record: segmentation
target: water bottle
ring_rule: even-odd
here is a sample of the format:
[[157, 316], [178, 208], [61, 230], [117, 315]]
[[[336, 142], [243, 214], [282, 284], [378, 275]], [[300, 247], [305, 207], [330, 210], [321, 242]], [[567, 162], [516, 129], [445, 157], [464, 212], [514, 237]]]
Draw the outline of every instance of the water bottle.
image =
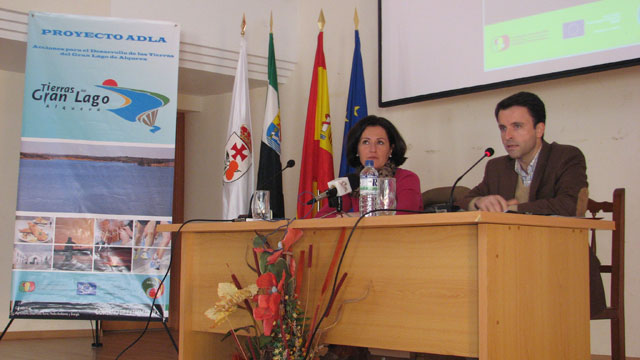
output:
[[[369, 211], [376, 209], [377, 202], [378, 182], [378, 173], [374, 166], [373, 160], [366, 160], [365, 166], [360, 173], [360, 188], [359, 209], [361, 215]], [[365, 215], [368, 216], [376, 216], [376, 212]]]

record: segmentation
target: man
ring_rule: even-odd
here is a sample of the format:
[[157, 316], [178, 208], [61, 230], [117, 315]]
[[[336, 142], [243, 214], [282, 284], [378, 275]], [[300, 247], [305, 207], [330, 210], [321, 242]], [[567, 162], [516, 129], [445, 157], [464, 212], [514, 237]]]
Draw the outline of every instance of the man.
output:
[[[527, 92], [520, 92], [504, 99], [497, 104], [495, 113], [503, 144], [508, 155], [491, 160], [487, 163], [483, 180], [462, 199], [460, 204], [463, 209], [502, 212], [509, 210], [524, 213], [572, 216], [583, 216], [586, 209], [586, 203], [578, 205], [578, 200], [587, 201], [587, 182], [585, 157], [579, 149], [572, 146], [545, 142], [544, 137], [546, 114], [544, 104], [537, 95]], [[605, 309], [604, 287], [599, 272], [600, 263], [593, 251], [589, 251], [591, 311], [592, 316]]]
[[526, 92], [521, 92], [506, 98], [497, 104], [495, 113], [503, 144], [508, 155], [491, 160], [487, 164], [483, 181], [474, 188], [460, 202], [462, 209], [501, 212], [509, 210], [524, 213], [576, 216], [578, 200], [581, 188], [586, 196], [587, 182], [585, 157], [578, 148], [568, 145], [562, 145], [554, 142], [550, 144], [544, 140], [546, 114], [544, 104], [537, 95]]

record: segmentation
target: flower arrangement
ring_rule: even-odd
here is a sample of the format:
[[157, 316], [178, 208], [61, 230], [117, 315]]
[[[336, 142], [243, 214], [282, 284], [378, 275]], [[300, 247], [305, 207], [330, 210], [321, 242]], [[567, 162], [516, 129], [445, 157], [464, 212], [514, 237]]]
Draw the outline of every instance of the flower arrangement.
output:
[[[323, 347], [319, 344], [320, 333], [319, 324], [329, 313], [333, 302], [347, 275], [345, 272], [338, 283], [331, 292], [326, 292], [344, 243], [345, 230], [342, 231], [322, 288], [321, 298], [317, 305], [313, 317], [307, 311], [307, 305], [303, 305], [300, 294], [306, 267], [309, 273], [312, 267], [313, 245], [309, 245], [308, 251], [302, 250], [296, 260], [291, 248], [303, 235], [302, 230], [290, 228], [285, 231], [283, 238], [275, 248], [270, 245], [266, 236], [258, 235], [253, 242], [253, 255], [256, 265], [255, 270], [258, 276], [255, 284], [242, 288], [236, 276], [232, 274], [233, 283], [218, 283], [218, 295], [220, 299], [213, 307], [206, 311], [205, 315], [214, 321], [214, 327], [228, 320], [228, 316], [237, 309], [243, 307], [252, 314], [253, 325], [237, 328], [232, 327], [225, 338], [232, 336], [239, 350], [233, 359], [256, 360], [299, 360], [316, 358]], [[327, 304], [324, 313], [319, 313], [324, 295], [328, 294]], [[250, 335], [243, 338], [236, 336], [241, 332]]]

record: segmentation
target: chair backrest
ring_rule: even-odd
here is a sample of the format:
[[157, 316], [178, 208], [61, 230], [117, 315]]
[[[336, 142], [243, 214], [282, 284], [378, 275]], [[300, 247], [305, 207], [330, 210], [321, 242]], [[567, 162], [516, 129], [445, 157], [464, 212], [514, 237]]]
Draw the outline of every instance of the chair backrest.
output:
[[[612, 202], [604, 201], [600, 203], [589, 198], [587, 208], [593, 218], [597, 218], [599, 212], [608, 213], [612, 213], [612, 219], [615, 223], [615, 229], [612, 233], [611, 256], [611, 260], [609, 264], [600, 265], [600, 273], [610, 273], [611, 279], [610, 305], [600, 314], [591, 319], [612, 319], [612, 359], [624, 359], [625, 354], [624, 341], [625, 334], [624, 329], [624, 256], [625, 230], [625, 188], [614, 189]], [[591, 250], [597, 252], [596, 231], [592, 229], [591, 244]], [[617, 340], [613, 334], [617, 332]]]
[[[444, 204], [448, 203], [451, 192], [451, 186], [447, 186], [445, 187], [440, 187], [434, 188], [427, 190], [422, 193], [423, 206], [425, 209], [431, 206], [437, 205]], [[462, 186], [456, 186], [454, 193], [454, 202], [455, 202], [463, 198], [470, 190], [468, 187]]]

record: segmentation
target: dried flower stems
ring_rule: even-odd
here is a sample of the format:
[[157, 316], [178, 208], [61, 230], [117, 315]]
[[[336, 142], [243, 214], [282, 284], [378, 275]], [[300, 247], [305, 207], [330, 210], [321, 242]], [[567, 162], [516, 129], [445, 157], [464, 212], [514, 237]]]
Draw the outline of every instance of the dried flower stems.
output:
[[230, 326], [230, 330], [235, 341], [245, 360], [248, 360], [247, 355], [246, 355], [242, 346], [237, 336], [233, 326], [228, 318], [228, 317], [226, 319]]
[[[345, 241], [346, 228], [342, 228], [330, 265], [325, 276], [325, 279], [321, 290], [320, 299], [316, 307], [312, 320], [310, 329], [308, 333], [307, 343], [305, 349], [305, 353], [307, 353], [313, 339], [312, 338], [315, 332], [316, 325], [319, 321], [318, 316], [321, 304], [323, 304], [325, 294], [332, 276], [334, 272], [343, 249]], [[329, 314], [330, 307], [334, 300], [346, 276], [346, 272], [342, 277], [338, 287], [332, 293], [328, 302], [328, 308], [320, 317], [327, 317]]]

